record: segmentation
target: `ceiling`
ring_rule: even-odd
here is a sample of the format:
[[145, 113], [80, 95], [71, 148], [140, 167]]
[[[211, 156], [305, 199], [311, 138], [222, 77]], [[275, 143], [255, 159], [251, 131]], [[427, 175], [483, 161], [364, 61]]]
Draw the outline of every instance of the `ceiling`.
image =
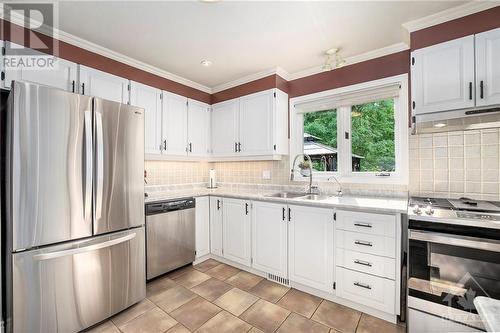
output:
[[[279, 66], [291, 74], [324, 63], [323, 52], [332, 47], [342, 48], [340, 54], [345, 57], [357, 55], [407, 40], [407, 36], [401, 24], [464, 3], [455, 1], [337, 1], [299, 2], [285, 1], [275, 2], [253, 1], [236, 2], [232, 1], [205, 2], [197, 1], [132, 1], [102, 1], [96, 2], [82, 1], [59, 2], [59, 28], [66, 32], [148, 64], [206, 86], [212, 87]], [[204, 59], [212, 61], [213, 65], [205, 68], [199, 64]]]

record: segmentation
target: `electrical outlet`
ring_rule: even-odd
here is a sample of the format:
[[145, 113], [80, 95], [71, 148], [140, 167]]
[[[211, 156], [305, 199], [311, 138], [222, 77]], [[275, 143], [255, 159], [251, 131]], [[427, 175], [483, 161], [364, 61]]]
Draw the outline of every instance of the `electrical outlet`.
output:
[[262, 178], [266, 180], [270, 180], [271, 178], [271, 171], [269, 170], [264, 170], [262, 173]]

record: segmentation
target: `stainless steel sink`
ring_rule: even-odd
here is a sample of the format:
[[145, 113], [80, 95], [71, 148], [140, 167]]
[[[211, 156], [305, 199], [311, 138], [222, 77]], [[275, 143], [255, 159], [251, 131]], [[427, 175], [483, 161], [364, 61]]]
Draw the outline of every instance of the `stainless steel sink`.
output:
[[277, 192], [279, 193], [275, 193], [271, 194], [265, 196], [267, 197], [284, 198], [294, 198], [303, 197], [304, 195], [304, 193], [290, 192]]
[[298, 199], [311, 200], [317, 201], [318, 200], [324, 200], [330, 197], [326, 195], [316, 194], [309, 194], [304, 196], [298, 198]]

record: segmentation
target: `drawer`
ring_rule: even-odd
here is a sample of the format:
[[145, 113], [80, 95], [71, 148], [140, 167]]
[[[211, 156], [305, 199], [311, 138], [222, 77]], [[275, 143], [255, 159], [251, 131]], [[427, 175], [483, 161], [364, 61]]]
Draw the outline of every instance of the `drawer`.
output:
[[392, 215], [370, 213], [346, 211], [337, 211], [336, 228], [344, 230], [391, 237], [395, 237], [396, 233], [396, 216]]
[[358, 272], [346, 269], [341, 267], [336, 267], [336, 296], [377, 309], [386, 313], [395, 314], [395, 304], [396, 286], [395, 281]]
[[395, 280], [395, 259], [368, 254], [344, 249], [338, 248], [336, 251], [336, 265], [353, 270], [371, 274]]
[[353, 232], [341, 230], [336, 230], [336, 247], [359, 252], [387, 257], [391, 258], [395, 258], [396, 246], [396, 242], [395, 238]]

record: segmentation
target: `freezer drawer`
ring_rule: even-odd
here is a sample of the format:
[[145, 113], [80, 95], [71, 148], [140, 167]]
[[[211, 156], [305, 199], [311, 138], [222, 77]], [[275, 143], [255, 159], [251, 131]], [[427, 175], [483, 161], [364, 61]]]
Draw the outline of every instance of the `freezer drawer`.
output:
[[67, 333], [80, 331], [116, 313], [145, 298], [145, 243], [144, 226], [126, 231], [105, 235], [82, 241], [53, 246], [37, 250], [14, 254], [12, 259], [13, 269], [13, 309], [11, 321], [13, 332], [62, 332]]

